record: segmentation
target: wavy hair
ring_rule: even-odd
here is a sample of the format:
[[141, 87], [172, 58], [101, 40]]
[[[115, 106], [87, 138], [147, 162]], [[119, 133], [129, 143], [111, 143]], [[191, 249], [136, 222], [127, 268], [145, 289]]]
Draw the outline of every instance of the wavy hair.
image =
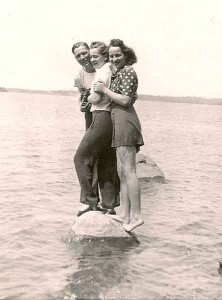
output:
[[125, 57], [126, 61], [126, 62], [128, 65], [132, 65], [137, 62], [137, 58], [135, 53], [133, 49], [125, 45], [123, 41], [119, 39], [112, 39], [109, 44], [108, 49], [110, 49], [110, 47], [119, 47], [123, 53]]
[[91, 49], [97, 48], [100, 54], [104, 56], [107, 62], [108, 60], [108, 49], [107, 45], [103, 42], [99, 41], [93, 41], [90, 46], [90, 50]]

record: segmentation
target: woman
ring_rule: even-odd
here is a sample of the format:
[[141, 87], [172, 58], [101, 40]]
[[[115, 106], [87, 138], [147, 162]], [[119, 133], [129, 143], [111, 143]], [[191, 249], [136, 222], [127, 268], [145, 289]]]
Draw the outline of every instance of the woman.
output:
[[[80, 215], [90, 210], [102, 210], [109, 214], [116, 214], [114, 207], [119, 206], [119, 180], [117, 170], [116, 154], [114, 149], [111, 147], [112, 139], [112, 123], [110, 115], [110, 99], [105, 95], [99, 94], [92, 91], [92, 94], [88, 97], [88, 101], [92, 104], [91, 109], [93, 116], [92, 124], [85, 134], [75, 154], [74, 161], [77, 174], [81, 187], [81, 191], [87, 205], [83, 206], [77, 215]], [[99, 81], [101, 72], [104, 73], [102, 77], [105, 81], [107, 79], [108, 86], [111, 75], [110, 63], [106, 63], [108, 58], [108, 50], [106, 45], [101, 42], [93, 42], [90, 47], [90, 53], [91, 61], [95, 69], [99, 69], [96, 75], [97, 80]], [[93, 169], [98, 159], [97, 168], [99, 185], [101, 197], [101, 205], [98, 205], [99, 199], [92, 186], [93, 174]]]
[[94, 84], [94, 91], [102, 93], [108, 96], [112, 102], [112, 110], [111, 115], [113, 123], [113, 135], [112, 146], [116, 149], [117, 155], [118, 169], [121, 185], [121, 198], [122, 210], [120, 216], [112, 216], [112, 218], [118, 221], [123, 222], [123, 226], [126, 231], [131, 231], [144, 223], [141, 212], [140, 188], [136, 172], [136, 152], [138, 152], [140, 147], [144, 144], [141, 132], [141, 126], [135, 110], [133, 106], [134, 100], [138, 85], [138, 81], [136, 73], [132, 67], [133, 64], [137, 61], [135, 53], [132, 49], [126, 46], [121, 40], [115, 39], [110, 41], [109, 50], [109, 60], [110, 62], [116, 70], [115, 76], [113, 76], [110, 88], [107, 87], [104, 83], [99, 81]]

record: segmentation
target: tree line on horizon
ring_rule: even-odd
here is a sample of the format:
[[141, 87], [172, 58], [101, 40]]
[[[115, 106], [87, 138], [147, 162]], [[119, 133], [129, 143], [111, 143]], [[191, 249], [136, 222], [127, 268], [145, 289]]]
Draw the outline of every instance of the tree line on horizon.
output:
[[[203, 97], [187, 96], [169, 96], [155, 95], [139, 94], [138, 96], [138, 100], [146, 101], [169, 102], [185, 103], [208, 104], [222, 105], [222, 98], [207, 98]], [[17, 88], [10, 88], [0, 87], [0, 92], [4, 92], [33, 93], [42, 94], [61, 95], [70, 96], [74, 96], [79, 92], [72, 90], [33, 90]]]
[[0, 92], [7, 92], [7, 89], [3, 87], [0, 87]]

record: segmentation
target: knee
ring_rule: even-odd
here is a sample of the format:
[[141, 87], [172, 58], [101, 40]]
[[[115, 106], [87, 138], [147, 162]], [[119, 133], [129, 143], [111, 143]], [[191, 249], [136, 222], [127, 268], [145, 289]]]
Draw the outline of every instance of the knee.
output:
[[74, 166], [76, 164], [77, 158], [76, 153], [73, 158]]
[[136, 177], [134, 176], [138, 176], [136, 174], [136, 170], [132, 168], [124, 167], [122, 169], [123, 176], [124, 176], [126, 180], [129, 180]]
[[73, 159], [74, 163], [74, 164], [76, 168], [83, 163], [83, 161], [81, 153], [77, 150], [77, 152], [75, 154]]
[[73, 160], [75, 168], [77, 168], [78, 162], [78, 158], [75, 153]]

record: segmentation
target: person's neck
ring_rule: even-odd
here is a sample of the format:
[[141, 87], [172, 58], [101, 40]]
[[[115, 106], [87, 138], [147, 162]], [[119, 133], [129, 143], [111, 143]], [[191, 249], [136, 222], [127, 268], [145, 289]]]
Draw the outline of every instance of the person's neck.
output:
[[95, 68], [94, 70], [93, 66], [89, 66], [91, 65], [87, 66], [87, 68], [83, 68], [87, 73], [91, 73], [95, 72]]

